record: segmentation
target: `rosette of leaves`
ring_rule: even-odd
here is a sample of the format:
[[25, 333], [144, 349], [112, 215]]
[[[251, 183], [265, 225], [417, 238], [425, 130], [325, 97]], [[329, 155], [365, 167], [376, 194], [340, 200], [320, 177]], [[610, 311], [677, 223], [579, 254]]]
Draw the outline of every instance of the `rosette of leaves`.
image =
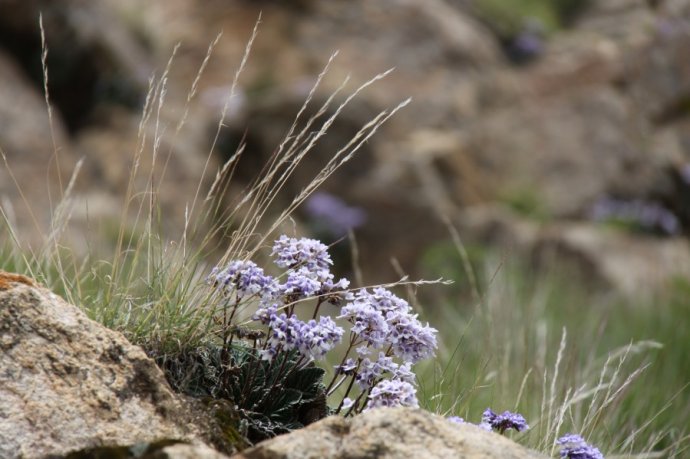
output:
[[215, 400], [229, 400], [236, 409], [236, 413], [225, 413], [224, 418], [239, 420], [234, 427], [253, 443], [300, 428], [324, 417], [330, 413], [326, 403], [325, 387], [322, 382], [325, 371], [311, 363], [304, 365], [297, 352], [281, 353], [271, 362], [261, 359], [258, 350], [240, 345], [231, 346], [226, 352], [221, 346], [210, 345], [177, 354], [156, 357], [157, 362], [163, 370], [170, 385], [177, 391], [193, 397]]

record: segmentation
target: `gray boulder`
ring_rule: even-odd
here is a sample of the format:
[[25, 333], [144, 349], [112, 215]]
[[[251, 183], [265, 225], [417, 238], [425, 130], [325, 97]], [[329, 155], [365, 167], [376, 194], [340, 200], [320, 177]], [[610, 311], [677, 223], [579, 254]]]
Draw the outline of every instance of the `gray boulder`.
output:
[[358, 458], [405, 459], [409, 458], [534, 459], [547, 457], [522, 447], [504, 436], [489, 432], [470, 424], [457, 425], [441, 417], [422, 410], [403, 408], [384, 408], [373, 410], [352, 418], [330, 417], [295, 432], [272, 439], [234, 456], [233, 459], [277, 459]]
[[130, 445], [165, 439], [196, 441], [198, 437], [181, 402], [169, 388], [161, 371], [142, 349], [129, 343], [123, 336], [92, 321], [76, 307], [49, 291], [39, 287], [30, 279], [0, 271], [0, 458], [38, 458], [101, 446]]
[[222, 459], [229, 457], [203, 444], [176, 444], [163, 448], [155, 457], [155, 459]]

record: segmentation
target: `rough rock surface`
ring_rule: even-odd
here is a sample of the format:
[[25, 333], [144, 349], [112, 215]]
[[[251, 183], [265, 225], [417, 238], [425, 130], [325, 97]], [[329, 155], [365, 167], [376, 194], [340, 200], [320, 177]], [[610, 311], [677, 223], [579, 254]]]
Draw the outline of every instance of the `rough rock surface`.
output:
[[[466, 182], [478, 168], [483, 169], [481, 181], [473, 179], [482, 187], [475, 192], [483, 196], [497, 198], [526, 191], [537, 194], [550, 215], [567, 216], [582, 214], [596, 198], [613, 191], [634, 193], [633, 187], [648, 189], [657, 181], [663, 181], [662, 171], [654, 167], [654, 160], [629, 134], [636, 122], [625, 101], [612, 90], [585, 90], [552, 100], [529, 102], [492, 113], [461, 132], [462, 155], [453, 154], [443, 163], [454, 170], [453, 181]], [[461, 198], [459, 189], [454, 196]], [[473, 166], [467, 171], [467, 163]]]
[[555, 265], [569, 270], [568, 274], [578, 275], [590, 285], [603, 291], [615, 291], [631, 298], [640, 298], [666, 289], [674, 279], [690, 276], [690, 245], [685, 238], [661, 238], [649, 235], [630, 233], [601, 224], [582, 222], [550, 222], [542, 223], [522, 217], [509, 210], [494, 206], [476, 206], [465, 213], [459, 224], [463, 233], [472, 242], [490, 245], [513, 254], [520, 259], [532, 260], [538, 267], [547, 268]]
[[131, 344], [120, 334], [105, 328], [87, 318], [85, 314], [56, 295], [35, 285], [30, 279], [0, 272], [0, 458], [37, 458], [51, 454], [58, 455], [95, 446], [124, 445], [166, 439], [195, 440], [197, 435], [185, 424], [186, 416], [157, 366], [141, 349]]
[[202, 444], [176, 444], [164, 448], [154, 457], [157, 459], [222, 459], [229, 457], [209, 447]]
[[139, 459], [227, 459], [228, 456], [213, 449], [201, 443], [188, 443], [175, 440], [164, 440], [151, 443], [139, 443], [134, 445], [118, 446], [108, 446], [92, 447], [70, 452], [65, 456], [52, 455], [48, 456], [51, 459]]
[[487, 432], [474, 425], [460, 425], [454, 424], [439, 416], [420, 410], [398, 408], [394, 409], [376, 409], [350, 419], [334, 416], [325, 419], [298, 431], [269, 440], [234, 456], [235, 459], [311, 459], [324, 458], [343, 459], [347, 458], [378, 459], [429, 458], [516, 459], [535, 459], [547, 457], [529, 450], [498, 434]]

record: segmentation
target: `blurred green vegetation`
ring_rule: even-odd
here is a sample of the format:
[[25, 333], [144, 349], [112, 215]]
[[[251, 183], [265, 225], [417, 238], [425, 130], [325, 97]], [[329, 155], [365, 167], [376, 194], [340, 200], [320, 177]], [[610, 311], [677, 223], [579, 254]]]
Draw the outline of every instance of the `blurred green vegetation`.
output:
[[503, 193], [498, 199], [517, 214], [535, 221], [541, 222], [545, 222], [553, 218], [552, 217], [543, 198], [540, 194], [538, 190], [529, 188], [513, 189], [512, 191]]
[[[537, 272], [519, 261], [493, 261], [486, 249], [484, 262], [470, 255], [478, 279], [481, 301], [472, 301], [470, 282], [462, 281], [427, 309], [426, 319], [439, 329], [442, 343], [440, 358], [420, 368], [420, 402], [425, 408], [447, 415], [458, 415], [471, 422], [479, 422], [484, 409], [491, 407], [496, 411], [515, 410], [523, 413], [532, 427], [519, 441], [539, 450], [549, 451], [549, 439], [567, 432], [578, 432], [599, 446], [604, 453], [629, 454], [671, 448], [686, 434], [690, 415], [690, 360], [686, 357], [690, 344], [690, 280], [678, 280], [663, 293], [633, 300], [623, 298], [611, 292], [595, 292], [566, 272]], [[442, 274], [467, 278], [460, 255], [447, 249], [437, 265], [426, 265], [430, 276]], [[557, 426], [547, 420], [560, 416], [564, 424]], [[570, 400], [578, 390], [584, 393], [578, 401]], [[565, 332], [565, 339], [559, 363], [559, 348]], [[641, 373], [628, 381], [628, 377], [643, 368]], [[679, 457], [666, 450], [664, 457]], [[480, 248], [474, 248], [467, 253], [480, 253]]]
[[590, 0], [475, 0], [474, 4], [480, 16], [503, 37], [514, 36], [522, 29], [527, 21], [536, 21], [541, 24], [547, 33], [555, 32], [565, 27], [582, 11], [588, 6]]

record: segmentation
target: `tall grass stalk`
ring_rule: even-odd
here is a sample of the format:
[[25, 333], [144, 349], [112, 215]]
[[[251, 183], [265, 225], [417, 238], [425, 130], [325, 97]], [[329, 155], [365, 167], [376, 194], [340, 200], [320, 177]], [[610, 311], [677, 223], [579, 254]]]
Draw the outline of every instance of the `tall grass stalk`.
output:
[[[74, 185], [83, 161], [78, 163], [68, 185], [63, 189], [60, 178], [58, 204], [53, 207], [50, 227], [43, 233], [37, 219], [33, 219], [37, 230], [44, 234], [42, 246], [36, 250], [23, 241], [13, 220], [11, 208], [3, 205], [0, 222], [6, 229], [0, 240], [0, 255], [4, 269], [27, 273], [81, 307], [94, 319], [111, 328], [122, 331], [134, 342], [162, 351], [191, 347], [214, 338], [217, 326], [213, 317], [221, 305], [204, 282], [211, 265], [233, 259], [248, 259], [261, 250], [306, 198], [355, 154], [388, 119], [407, 104], [408, 100], [380, 113], [367, 123], [333, 155], [326, 165], [303, 190], [293, 196], [286, 208], [275, 214], [275, 204], [300, 162], [304, 161], [350, 103], [371, 85], [386, 77], [390, 71], [377, 75], [343, 96], [349, 82], [349, 77], [307, 119], [306, 115], [322, 81], [327, 74], [337, 54], [333, 55], [316, 81], [285, 137], [254, 181], [240, 195], [232, 195], [228, 190], [236, 167], [244, 151], [244, 144], [239, 144], [234, 155], [214, 170], [215, 149], [225, 124], [226, 113], [258, 33], [257, 21], [231, 85], [210, 144], [196, 191], [185, 207], [184, 224], [180, 234], [172, 235], [165, 231], [159, 198], [175, 143], [186, 124], [190, 108], [195, 102], [201, 79], [220, 35], [210, 45], [187, 94], [167, 152], [162, 147], [166, 129], [163, 112], [168, 99], [168, 79], [179, 45], [175, 47], [160, 76], [150, 78], [138, 128], [137, 145], [131, 156], [128, 183], [123, 195], [116, 241], [110, 254], [102, 256], [99, 247], [90, 245], [84, 255], [69, 245], [64, 238], [71, 228], [71, 216], [75, 206]], [[43, 43], [44, 92], [51, 126], [53, 118], [48, 89], [47, 48], [41, 24]], [[12, 166], [1, 151], [6, 168], [12, 177]], [[60, 148], [53, 136], [56, 163]], [[24, 185], [14, 180], [20, 196]], [[90, 239], [98, 240], [99, 235], [89, 235]], [[31, 202], [24, 202], [31, 213]]]

